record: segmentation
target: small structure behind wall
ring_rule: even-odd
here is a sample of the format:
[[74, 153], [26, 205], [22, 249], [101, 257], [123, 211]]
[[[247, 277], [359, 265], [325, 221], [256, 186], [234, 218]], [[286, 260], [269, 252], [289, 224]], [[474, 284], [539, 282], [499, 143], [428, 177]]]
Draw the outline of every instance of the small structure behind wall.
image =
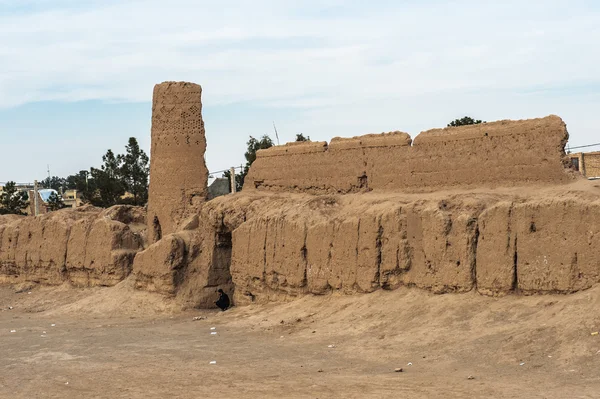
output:
[[228, 178], [216, 178], [210, 185], [208, 188], [208, 200], [211, 200], [217, 197], [229, 194], [230, 192], [230, 184]]
[[600, 179], [600, 151], [595, 152], [579, 153], [573, 153], [568, 155], [571, 162], [571, 165], [575, 170], [580, 172], [581, 174], [589, 179]]

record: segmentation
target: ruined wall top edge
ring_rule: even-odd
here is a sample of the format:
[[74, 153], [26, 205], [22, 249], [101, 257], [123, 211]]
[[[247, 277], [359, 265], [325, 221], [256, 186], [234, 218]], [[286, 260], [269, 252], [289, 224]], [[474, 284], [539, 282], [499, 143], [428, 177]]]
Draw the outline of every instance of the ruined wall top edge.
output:
[[568, 138], [568, 134], [566, 129], [566, 125], [562, 119], [554, 114], [543, 118], [539, 118], [522, 120], [502, 120], [493, 122], [455, 127], [437, 128], [421, 132], [414, 140], [414, 145], [432, 142], [446, 141], [450, 141], [454, 140], [458, 141], [484, 137], [490, 137], [513, 136], [521, 134], [536, 134], [538, 140], [546, 140], [546, 133], [556, 133], [564, 138], [565, 143]]
[[542, 118], [519, 120], [504, 120], [454, 127], [436, 128], [423, 131], [416, 136], [414, 141], [409, 134], [401, 131], [385, 132], [377, 134], [369, 134], [347, 138], [343, 137], [333, 137], [328, 145], [326, 141], [313, 142], [309, 141], [299, 142], [291, 142], [258, 151], [256, 157], [264, 157], [303, 153], [319, 152], [336, 149], [345, 149], [371, 147], [404, 146], [417, 145], [430, 142], [447, 141], [457, 141], [482, 137], [494, 137], [515, 135], [524, 130], [539, 129], [554, 129], [565, 132], [565, 141], [568, 135], [564, 121], [555, 114]]
[[201, 85], [195, 83], [182, 81], [165, 81], [157, 84], [156, 83], [154, 87], [156, 91], [157, 88], [183, 88], [200, 89], [201, 91]]
[[402, 132], [396, 131], [394, 132], [375, 134], [369, 134], [350, 138], [334, 137], [329, 144], [324, 141], [313, 142], [311, 141], [286, 143], [287, 144], [272, 147], [268, 149], [262, 149], [257, 152], [257, 158], [277, 156], [292, 154], [300, 154], [342, 150], [358, 148], [381, 147], [404, 146], [410, 146], [412, 141], [409, 134]]
[[544, 118], [512, 121], [508, 120], [473, 125], [430, 130], [420, 133], [413, 141], [407, 133], [399, 132], [372, 134], [350, 138], [333, 138], [329, 144], [325, 142], [307, 142], [298, 144], [278, 146], [259, 151], [245, 181], [244, 189], [259, 189], [275, 191], [295, 191], [316, 193], [331, 192], [343, 193], [372, 189], [380, 189], [429, 191], [452, 187], [500, 186], [537, 183], [564, 183], [574, 179], [575, 175], [566, 169], [567, 164], [564, 150], [568, 137], [566, 126], [560, 117], [551, 115]]

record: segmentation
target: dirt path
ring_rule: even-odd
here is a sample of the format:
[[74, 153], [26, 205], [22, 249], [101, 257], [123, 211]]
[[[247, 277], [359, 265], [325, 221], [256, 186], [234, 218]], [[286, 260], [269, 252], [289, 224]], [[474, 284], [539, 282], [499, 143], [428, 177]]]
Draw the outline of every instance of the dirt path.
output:
[[[0, 397], [13, 398], [240, 398], [463, 398], [591, 398], [600, 396], [600, 379], [596, 368], [600, 358], [600, 337], [589, 334], [600, 325], [600, 318], [597, 312], [600, 296], [598, 289], [570, 296], [484, 298], [474, 294], [434, 296], [414, 289], [349, 297], [308, 297], [292, 303], [257, 307], [238, 308], [226, 313], [204, 312], [167, 313], [162, 299], [143, 298], [144, 312], [135, 311], [141, 299], [132, 294], [127, 305], [109, 312], [107, 305], [93, 299], [110, 298], [116, 304], [120, 304], [123, 288], [95, 290], [38, 289], [18, 294], [8, 287], [0, 288], [0, 379]], [[202, 315], [207, 319], [193, 322], [193, 317]], [[404, 373], [394, 373], [395, 367], [403, 367]]]

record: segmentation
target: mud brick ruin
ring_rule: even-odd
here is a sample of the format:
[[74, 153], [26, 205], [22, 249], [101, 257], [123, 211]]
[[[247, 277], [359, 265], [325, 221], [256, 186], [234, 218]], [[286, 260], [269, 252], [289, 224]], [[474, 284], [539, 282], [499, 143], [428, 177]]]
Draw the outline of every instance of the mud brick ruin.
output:
[[560, 183], [568, 181], [569, 177], [564, 171], [564, 149], [568, 136], [565, 125], [559, 117], [553, 116], [547, 118], [522, 121], [504, 121], [452, 128], [429, 130], [418, 135], [413, 142], [407, 133], [397, 132], [382, 134], [374, 134], [351, 138], [335, 138], [330, 142], [290, 143], [259, 152], [249, 175], [248, 187], [270, 190], [286, 190], [319, 193], [350, 193], [365, 189], [411, 191], [427, 191], [458, 187], [465, 188], [483, 185], [492, 186], [526, 184], [534, 182], [551, 183]]
[[504, 121], [426, 131], [412, 139], [407, 133], [393, 132], [319, 142], [291, 143], [258, 152], [242, 192], [206, 201], [208, 173], [203, 159], [206, 146], [199, 85], [170, 81], [155, 86], [153, 104], [150, 192], [147, 215], [142, 208], [119, 206], [104, 210], [86, 207], [75, 210], [64, 210], [38, 217], [0, 216], [0, 282], [33, 281], [48, 284], [68, 282], [78, 286], [114, 285], [126, 278], [134, 279], [136, 288], [176, 297], [183, 307], [212, 307], [217, 286], [229, 291], [238, 305], [292, 299], [302, 295], [338, 292], [354, 294], [409, 285], [439, 293], [476, 291], [485, 295], [567, 293], [585, 289], [600, 281], [600, 190], [570, 170], [564, 148], [568, 135], [565, 123], [557, 116], [520, 121]]
[[181, 82], [166, 82], [155, 86], [153, 96], [152, 117], [150, 182], [148, 208], [148, 220], [149, 242], [157, 242], [163, 234], [173, 233], [179, 220], [199, 209], [199, 205], [205, 201], [207, 194], [208, 171], [206, 167], [204, 157], [206, 146], [204, 123], [202, 118], [201, 87], [197, 84]]

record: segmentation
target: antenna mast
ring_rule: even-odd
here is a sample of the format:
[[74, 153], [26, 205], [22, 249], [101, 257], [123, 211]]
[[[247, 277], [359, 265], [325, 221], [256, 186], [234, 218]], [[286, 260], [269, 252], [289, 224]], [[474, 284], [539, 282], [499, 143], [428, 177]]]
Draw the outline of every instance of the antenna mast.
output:
[[279, 140], [278, 133], [274, 122], [273, 120], [273, 125], [277, 141], [277, 145], [280, 145]]

